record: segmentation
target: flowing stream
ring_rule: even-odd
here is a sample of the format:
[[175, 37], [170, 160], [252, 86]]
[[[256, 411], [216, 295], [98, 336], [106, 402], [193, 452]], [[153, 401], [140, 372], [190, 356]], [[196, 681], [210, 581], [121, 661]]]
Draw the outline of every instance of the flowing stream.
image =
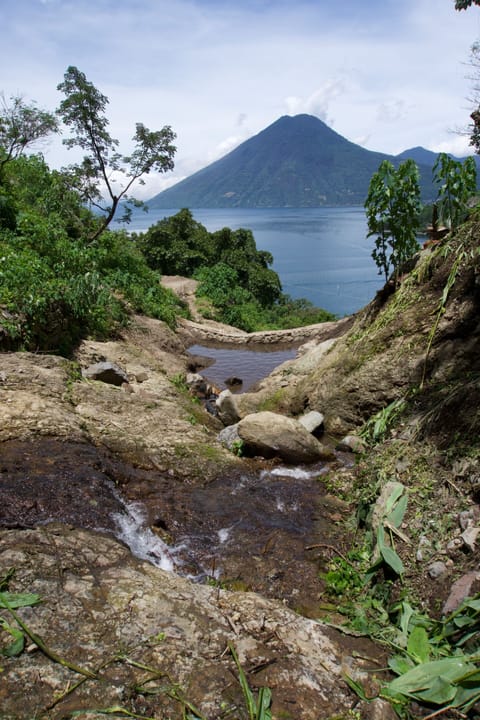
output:
[[[346, 464], [350, 459], [339, 455], [336, 461], [297, 468], [281, 466], [272, 461], [245, 460], [240, 469], [204, 482], [198, 479], [182, 482], [174, 481], [167, 470], [146, 470], [129, 464], [91, 445], [50, 438], [38, 438], [30, 441], [12, 440], [3, 442], [0, 493], [0, 526], [7, 528], [33, 527], [55, 521], [113, 534], [130, 548], [134, 555], [168, 571], [173, 571], [198, 582], [211, 582], [233, 589], [257, 591], [267, 597], [277, 597], [305, 614], [316, 613], [323, 586], [320, 576], [330, 557], [322, 548], [333, 548], [342, 541], [339, 530], [339, 521], [346, 510], [343, 504], [328, 493], [323, 483], [325, 473]], [[266, 374], [260, 364], [255, 365], [257, 375], [255, 381]], [[229, 372], [237, 372], [238, 365], [234, 365]]]
[[[320, 552], [322, 547], [334, 547], [338, 538], [338, 521], [346, 510], [342, 503], [325, 492], [321, 481], [333, 464], [319, 464], [314, 466], [293, 468], [280, 466], [256, 469], [252, 465], [236, 476], [221, 477], [202, 485], [171, 487], [169, 494], [160, 486], [156, 495], [150, 490], [146, 499], [142, 498], [142, 487], [131, 483], [121, 491], [127, 498], [123, 503], [123, 510], [115, 515], [117, 537], [127, 544], [136, 556], [166, 570], [172, 570], [197, 582], [209, 582], [233, 589], [253, 590], [267, 596], [276, 597], [307, 614], [316, 607], [323, 587], [319, 572], [326, 569], [325, 552]], [[345, 464], [340, 457], [335, 465]]]

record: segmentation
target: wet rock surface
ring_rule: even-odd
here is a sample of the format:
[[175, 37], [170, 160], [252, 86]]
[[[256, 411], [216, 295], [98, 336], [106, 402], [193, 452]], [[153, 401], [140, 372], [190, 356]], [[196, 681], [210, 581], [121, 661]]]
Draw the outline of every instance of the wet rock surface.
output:
[[[2, 444], [0, 471], [0, 528], [32, 528], [54, 521], [66, 522], [76, 527], [103, 531], [116, 536], [122, 531], [116, 517], [128, 514], [128, 503], [135, 503], [144, 519], [138, 527], [138, 531], [150, 530], [171, 549], [174, 566], [181, 575], [195, 578], [199, 583], [212, 582], [220, 586], [255, 591], [272, 598], [277, 598], [311, 616], [318, 616], [323, 587], [320, 575], [331, 556], [345, 544], [346, 536], [338, 532], [338, 523], [349, 507], [332, 497], [326, 496], [320, 480], [326, 466], [295, 471], [279, 466], [263, 470], [254, 468], [233, 472], [209, 482], [175, 482], [170, 474], [134, 467], [92, 446], [47, 438], [28, 442], [8, 441]], [[155, 563], [159, 559], [152, 553], [151, 560]]]
[[0, 528], [30, 528], [55, 520], [74, 524], [79, 527], [112, 531], [116, 528], [112, 515], [123, 510], [109, 473], [107, 460], [97, 448], [86, 444], [63, 442], [52, 437], [27, 441], [8, 440], [2, 444], [0, 458]]
[[[235, 666], [228, 651], [228, 642], [234, 645], [252, 688], [267, 686], [273, 689], [273, 717], [293, 717], [299, 720], [326, 718], [353, 706], [357, 702], [341, 676], [344, 668], [357, 675], [375, 667], [371, 660], [354, 659], [353, 654], [372, 658], [373, 649], [369, 642], [344, 638], [319, 624], [298, 615], [279, 604], [250, 593], [233, 593], [198, 585], [139, 561], [116, 541], [91, 532], [55, 524], [33, 530], [0, 532], [0, 568], [17, 568], [9, 585], [12, 592], [31, 591], [40, 594], [43, 603], [18, 611], [27, 626], [57, 658], [55, 662], [31, 642], [30, 652], [2, 660], [3, 669], [0, 696], [2, 720], [36, 717], [55, 720], [68, 717], [91, 718], [110, 707], [122, 708], [120, 712], [156, 718], [184, 718], [184, 700], [200, 709], [207, 718], [220, 718], [227, 707], [234, 718], [242, 715], [243, 700]], [[59, 658], [92, 675], [87, 677], [58, 662]]]
[[122, 495], [132, 502], [142, 502], [147, 512], [147, 523], [174, 549], [177, 572], [224, 587], [256, 591], [268, 597], [280, 599], [291, 607], [318, 618], [324, 584], [320, 576], [330, 559], [348, 540], [339, 530], [338, 523], [349, 510], [348, 505], [327, 494], [319, 479], [325, 468], [318, 466], [318, 475], [299, 470], [294, 474], [287, 468], [274, 468], [270, 471], [237, 473], [208, 483], [180, 488], [159, 479], [131, 477], [122, 488]]

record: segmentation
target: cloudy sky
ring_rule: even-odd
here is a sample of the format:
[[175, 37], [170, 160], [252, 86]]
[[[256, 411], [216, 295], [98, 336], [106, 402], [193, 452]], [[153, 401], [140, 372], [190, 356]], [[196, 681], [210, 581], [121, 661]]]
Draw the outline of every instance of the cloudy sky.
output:
[[[153, 130], [169, 124], [177, 134], [176, 168], [172, 174], [149, 176], [147, 186], [135, 193], [146, 198], [214, 161], [285, 114], [309, 113], [320, 118], [344, 137], [369, 149], [394, 154], [419, 144], [434, 151], [450, 151], [460, 155], [468, 153], [468, 139], [457, 132], [468, 125], [472, 91], [470, 49], [480, 35], [480, 8], [456, 12], [452, 0], [0, 0], [2, 39], [0, 46], [0, 89], [7, 97], [19, 94], [43, 108], [53, 110], [63, 98], [56, 89], [69, 65], [75, 65], [109, 100], [110, 133], [121, 141], [120, 149], [128, 152], [136, 121]], [[42, 149], [50, 166], [57, 167], [73, 162], [73, 155], [57, 141]]]

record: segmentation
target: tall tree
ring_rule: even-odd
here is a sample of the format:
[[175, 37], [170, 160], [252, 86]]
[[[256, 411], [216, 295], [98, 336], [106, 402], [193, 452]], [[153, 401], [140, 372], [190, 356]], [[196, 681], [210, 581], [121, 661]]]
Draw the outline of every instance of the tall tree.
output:
[[[173, 143], [176, 136], [169, 125], [158, 131], [151, 131], [142, 124], [137, 122], [134, 138], [134, 151], [129, 155], [123, 155], [117, 150], [119, 142], [110, 135], [108, 128], [109, 123], [105, 111], [109, 101], [76, 67], [70, 66], [65, 73], [63, 82], [59, 84], [57, 89], [66, 95], [57, 112], [66, 126], [70, 128], [73, 135], [63, 141], [68, 148], [79, 147], [86, 152], [82, 164], [69, 167], [73, 183], [81, 193], [83, 198], [103, 213], [103, 218], [90, 240], [95, 240], [108, 226], [113, 219], [121, 200], [132, 200], [128, 194], [135, 181], [144, 182], [143, 177], [151, 171], [166, 172], [174, 167], [173, 159], [176, 149]], [[119, 189], [115, 188], [121, 177], [123, 184]], [[103, 200], [104, 193], [107, 197], [107, 205]]]
[[35, 103], [27, 104], [21, 96], [11, 96], [9, 103], [4, 95], [0, 93], [0, 183], [1, 181], [5, 165], [20, 156], [28, 147], [45, 139], [49, 135], [58, 131], [58, 122], [54, 114], [38, 108]]
[[439, 186], [437, 203], [441, 220], [450, 230], [455, 231], [468, 213], [468, 202], [477, 190], [477, 179], [476, 164], [473, 157], [468, 157], [462, 162], [455, 160], [445, 153], [439, 153], [433, 169], [434, 180]]
[[379, 274], [383, 274], [387, 282], [391, 269], [395, 272], [395, 282], [400, 266], [418, 250], [417, 232], [419, 225], [420, 197], [418, 168], [413, 160], [407, 160], [396, 169], [390, 161], [386, 160], [381, 163], [377, 172], [372, 176], [365, 205], [368, 227], [368, 236], [376, 235], [375, 247], [371, 254], [379, 269]]

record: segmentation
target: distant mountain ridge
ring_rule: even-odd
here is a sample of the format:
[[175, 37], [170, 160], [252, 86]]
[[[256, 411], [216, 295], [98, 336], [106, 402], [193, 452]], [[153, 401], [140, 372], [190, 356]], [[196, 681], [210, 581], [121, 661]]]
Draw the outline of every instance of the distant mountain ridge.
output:
[[283, 116], [259, 133], [241, 144], [227, 155], [152, 198], [148, 203], [149, 208], [155, 208], [306, 207], [353, 205], [364, 204], [371, 177], [385, 158], [396, 165], [408, 157], [422, 157], [418, 160], [421, 179], [421, 188], [424, 201], [432, 200], [435, 195], [431, 177], [432, 162], [430, 156], [435, 154], [421, 148], [414, 148], [397, 157], [368, 150], [347, 140], [314, 116], [303, 114], [295, 116]]
[[[404, 151], [395, 157], [401, 161], [408, 159], [412, 159], [419, 164], [432, 168], [433, 168], [438, 157], [438, 153], [426, 149], [420, 146], [418, 146]], [[472, 155], [475, 161], [477, 168], [477, 173], [480, 173], [480, 156], [476, 155]], [[454, 160], [462, 162], [467, 158], [464, 157], [459, 157], [451, 155]]]

